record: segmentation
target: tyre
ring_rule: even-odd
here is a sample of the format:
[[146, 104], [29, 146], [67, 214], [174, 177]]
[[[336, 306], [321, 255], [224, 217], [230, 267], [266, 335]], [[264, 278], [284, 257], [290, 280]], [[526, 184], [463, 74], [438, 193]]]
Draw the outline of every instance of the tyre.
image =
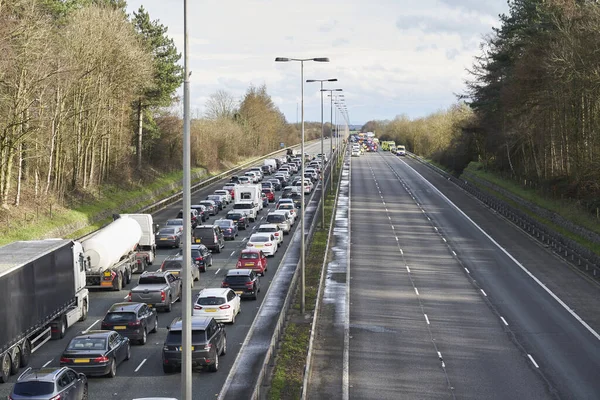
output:
[[82, 399], [83, 400], [87, 400], [89, 399], [88, 390], [88, 386], [87, 381], [84, 386], [83, 394]]
[[7, 351], [2, 357], [0, 361], [0, 383], [4, 383], [8, 382], [9, 376], [10, 378], [11, 366], [11, 361], [10, 356]]
[[133, 272], [132, 274], [132, 270], [128, 269], [127, 269], [125, 273], [125, 285], [127, 285], [131, 283]]
[[31, 344], [29, 340], [25, 340], [25, 341], [21, 350], [20, 355], [20, 367], [26, 367], [28, 364], [31, 354]]
[[107, 375], [109, 376], [107, 377], [113, 378], [116, 376], [117, 364], [115, 359], [114, 358], [111, 360], [110, 369]]
[[172, 309], [172, 301], [170, 300], [172, 300], [169, 296], [168, 304], [165, 308], [165, 311], [170, 313]]
[[156, 333], [158, 329], [158, 319], [156, 316], [155, 321], [153, 327], [153, 329], [149, 332], [152, 333]]
[[166, 373], [172, 373], [174, 372], [174, 368], [172, 366], [163, 364], [163, 372]]
[[224, 339], [223, 348], [221, 350], [221, 355], [226, 355], [227, 351], [227, 338], [225, 335]]
[[145, 327], [143, 330], [142, 337], [143, 338], [139, 339], [139, 344], [141, 345], [145, 345], [147, 342], [147, 331]]
[[15, 349], [11, 358], [10, 369], [10, 375], [14, 375], [18, 373], [20, 364], [20, 357], [21, 351], [18, 345]]
[[114, 291], [118, 291], [122, 290], [123, 286], [123, 277], [121, 273], [117, 273], [116, 280], [116, 281], [117, 282], [113, 283], [113, 287]]
[[59, 339], [65, 338], [64, 337], [66, 333], [67, 325], [65, 316], [64, 315], [60, 317], [60, 320], [58, 326], [58, 333], [56, 334], [56, 338]]
[[126, 361], [130, 360], [131, 356], [131, 347], [129, 343], [127, 346], [127, 350], [125, 359]]
[[215, 354], [215, 355], [214, 363], [208, 367], [210, 368], [208, 368], [210, 372], [217, 372], [219, 368], [219, 356], [217, 351]]
[[88, 306], [87, 301], [84, 301], [82, 307], [81, 315], [80, 320], [80, 321], [84, 321], [87, 319], [88, 313]]

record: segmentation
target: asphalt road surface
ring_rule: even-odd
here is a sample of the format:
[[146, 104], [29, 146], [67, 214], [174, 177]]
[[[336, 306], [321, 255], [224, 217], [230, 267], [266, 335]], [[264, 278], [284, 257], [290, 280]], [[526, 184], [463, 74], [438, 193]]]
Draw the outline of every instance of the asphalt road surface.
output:
[[[349, 344], [349, 364], [346, 369], [349, 398], [408, 399], [596, 399], [600, 397], [600, 338], [597, 333], [598, 305], [598, 287], [508, 223], [496, 216], [413, 160], [395, 157], [389, 153], [368, 154], [352, 159], [351, 180], [351, 222]], [[330, 364], [344, 361], [341, 354], [328, 354]], [[425, 179], [424, 175], [447, 193], [447, 198]], [[328, 374], [327, 370], [313, 370], [312, 375]], [[344, 389], [340, 388], [334, 397], [343, 398]], [[312, 390], [319, 399], [318, 381]], [[564, 287], [573, 286], [574, 295]], [[457, 210], [451, 200], [465, 212]]]
[[[165, 374], [162, 369], [161, 353], [163, 344], [167, 334], [167, 327], [174, 318], [181, 316], [181, 303], [174, 303], [172, 313], [159, 312], [159, 329], [157, 333], [149, 335], [146, 346], [132, 345], [132, 358], [118, 366], [116, 378], [96, 377], [89, 377], [89, 392], [91, 400], [121, 400], [159, 396], [181, 398], [181, 373]], [[220, 370], [216, 373], [198, 371], [193, 373], [193, 387], [194, 399], [214, 399], [219, 393], [242, 344], [267, 291], [295, 229], [300, 224], [297, 220], [290, 235], [284, 235], [284, 242], [275, 256], [268, 258], [268, 272], [261, 278], [261, 292], [256, 300], [242, 300], [242, 311], [237, 317], [234, 325], [226, 324], [228, 343], [228, 354], [220, 359]], [[62, 340], [51, 340], [32, 355], [29, 365], [34, 368], [59, 366], [60, 355], [70, 339], [88, 328], [99, 329], [100, 322], [112, 304], [123, 301], [129, 290], [136, 285], [138, 275], [134, 275], [132, 282], [120, 292], [92, 291], [88, 319], [83, 322], [79, 322], [69, 329]], [[202, 289], [208, 287], [219, 287], [228, 270], [235, 268], [239, 253], [245, 246], [245, 241], [264, 220], [268, 212], [273, 209], [275, 203], [271, 203], [268, 208], [263, 209], [255, 223], [251, 223], [249, 229], [240, 231], [239, 236], [233, 241], [226, 241], [225, 247], [220, 254], [213, 254], [213, 266], [200, 276], [200, 281], [196, 282], [192, 292], [193, 298]], [[175, 218], [182, 204], [176, 204], [154, 214], [155, 223], [161, 224], [170, 218]], [[228, 180], [224, 180], [199, 191], [192, 196], [192, 205], [217, 189], [221, 189]], [[159, 249], [154, 263], [148, 270], [157, 270], [167, 256], [177, 253], [178, 249]], [[8, 396], [18, 375], [14, 375], [9, 383], [0, 385], [0, 399]], [[320, 142], [307, 145], [305, 151], [309, 154], [321, 153]], [[232, 204], [215, 216], [211, 216], [206, 225], [223, 216], [232, 208]], [[329, 153], [329, 141], [325, 139], [325, 152]], [[279, 191], [275, 196], [279, 199]]]

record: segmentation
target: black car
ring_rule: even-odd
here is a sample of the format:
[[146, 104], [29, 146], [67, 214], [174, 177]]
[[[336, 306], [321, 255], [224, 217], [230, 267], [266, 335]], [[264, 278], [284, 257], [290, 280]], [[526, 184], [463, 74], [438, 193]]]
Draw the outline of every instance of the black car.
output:
[[206, 200], [211, 200], [215, 203], [218, 208], [218, 211], [220, 211], [224, 209], [225, 205], [223, 201], [222, 202], [222, 197], [219, 195], [208, 195], [206, 198]]
[[260, 167], [263, 173], [263, 175], [271, 175], [272, 172], [270, 166], [268, 165], [264, 165]]
[[129, 360], [131, 356], [131, 348], [129, 339], [114, 331], [108, 330], [93, 330], [75, 337], [69, 342], [60, 359], [60, 366], [65, 366], [89, 376], [102, 376], [107, 375], [112, 378], [116, 375], [117, 369], [117, 365], [123, 361]]
[[229, 183], [240, 183], [239, 178], [238, 176], [232, 176], [229, 181]]
[[191, 208], [196, 210], [198, 214], [198, 218], [201, 222], [205, 222], [208, 218], [208, 213], [205, 206], [200, 204], [196, 204], [198, 205], [191, 205]]
[[145, 345], [147, 341], [147, 337], [148, 333], [156, 333], [158, 328], [158, 319], [156, 310], [149, 307], [144, 303], [139, 303], [125, 302], [113, 304], [106, 314], [101, 324], [102, 330], [112, 330], [117, 331], [122, 335], [132, 340], [136, 340], [140, 345]]
[[215, 202], [211, 200], [203, 200], [205, 201], [200, 201], [198, 204], [205, 206], [209, 216], [213, 216], [217, 214], [219, 210]]
[[34, 369], [30, 367], [25, 370], [18, 378], [8, 399], [15, 400], [35, 399], [38, 400], [51, 400], [55, 399], [68, 400], [88, 400], [88, 383], [85, 374], [75, 372], [73, 369], [64, 367], [56, 368], [48, 368]]
[[193, 231], [192, 244], [202, 244], [204, 245], [214, 252], [219, 253], [221, 252], [221, 250], [225, 245], [224, 235], [222, 230], [218, 226], [214, 225], [203, 225], [196, 227]]
[[[198, 224], [198, 212], [194, 209], [193, 208], [190, 212], [191, 224], [192, 229], [196, 227]], [[183, 210], [179, 210], [179, 211], [176, 218], [181, 219], [183, 218]]]
[[[211, 251], [203, 244], [191, 244], [191, 255], [192, 259], [198, 267], [200, 272], [206, 272], [207, 268], [213, 265], [213, 259]], [[177, 254], [182, 256], [182, 250]]]
[[271, 182], [273, 185], [275, 191], [280, 191], [282, 188], [282, 184], [280, 180], [276, 178], [271, 178], [273, 179], [269, 179], [268, 182]]
[[229, 270], [222, 283], [221, 287], [226, 288], [230, 288], [242, 298], [247, 297], [257, 300], [257, 295], [260, 291], [260, 284], [258, 276], [252, 269], [235, 269], [233, 270]]
[[239, 230], [245, 230], [249, 228], [250, 224], [246, 214], [239, 212], [231, 211], [227, 213], [225, 218], [228, 219], [233, 220], [237, 225]]
[[182, 231], [177, 227], [163, 227], [156, 233], [155, 237], [156, 247], [180, 247]]
[[[227, 339], [225, 330], [223, 324], [219, 323], [212, 317], [191, 316], [192, 334], [192, 367], [206, 367], [212, 372], [216, 372], [219, 368], [219, 356], [227, 354]], [[163, 346], [162, 355], [163, 371], [166, 373], [174, 372], [181, 368], [182, 334], [182, 321], [179, 316], [171, 324], [168, 328], [168, 333]]]
[[302, 204], [302, 202], [301, 197], [302, 197], [301, 193], [293, 193], [288, 197], [292, 199], [297, 209], [300, 209]]

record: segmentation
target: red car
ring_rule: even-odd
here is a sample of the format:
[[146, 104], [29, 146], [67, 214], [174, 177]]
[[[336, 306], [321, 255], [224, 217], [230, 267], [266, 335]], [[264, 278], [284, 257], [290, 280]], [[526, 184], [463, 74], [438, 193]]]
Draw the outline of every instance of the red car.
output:
[[238, 261], [237, 260], [236, 268], [241, 269], [251, 269], [262, 276], [264, 276], [267, 269], [267, 259], [265, 255], [261, 250], [255, 249], [245, 249], [241, 251]]
[[272, 189], [265, 188], [263, 189], [262, 190], [262, 194], [263, 192], [266, 196], [269, 202], [271, 203], [275, 201], [275, 197], [274, 193]]

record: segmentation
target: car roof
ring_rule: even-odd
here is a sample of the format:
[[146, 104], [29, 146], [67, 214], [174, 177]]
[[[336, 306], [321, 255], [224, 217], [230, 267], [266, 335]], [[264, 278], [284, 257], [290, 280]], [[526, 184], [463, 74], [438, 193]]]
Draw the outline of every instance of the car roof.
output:
[[115, 331], [112, 330], [90, 330], [85, 333], [81, 333], [81, 334], [74, 337], [73, 339], [78, 338], [105, 338], [107, 337]]
[[112, 305], [108, 311], [108, 313], [115, 312], [132, 312], [136, 311], [144, 305], [146, 304], [144, 303], [130, 302], [119, 302], [121, 303], [116, 303]]
[[276, 214], [285, 215], [287, 212], [289, 215], [289, 211], [287, 210], [275, 210], [269, 213], [270, 214]]
[[203, 244], [192, 244], [191, 247], [192, 250], [198, 250], [202, 248], [207, 247]]
[[258, 229], [265, 228], [274, 228], [278, 230], [280, 229], [279, 225], [275, 224], [261, 224], [258, 228]]
[[[197, 329], [205, 329], [213, 318], [212, 317], [198, 316], [192, 316], [191, 319], [192, 330]], [[182, 331], [182, 317], [178, 317], [173, 320], [169, 326], [169, 330], [176, 331]]]
[[292, 203], [293, 205], [293, 200], [292, 200], [288, 198], [282, 198], [278, 200], [278, 202], [279, 204], [284, 203]]
[[253, 248], [246, 248], [242, 250], [241, 253], [259, 253], [261, 250]]
[[199, 225], [194, 229], [203, 228], [213, 228], [216, 226], [214, 225]]
[[143, 276], [163, 276], [169, 272], [165, 271], [162, 271], [159, 270], [155, 271], [145, 271], [140, 275]]
[[248, 240], [248, 242], [252, 241], [252, 238], [257, 237], [267, 237], [270, 239], [273, 235], [269, 232], [255, 232], [257, 233], [253, 233]]
[[17, 382], [30, 381], [28, 380], [45, 381], [52, 382], [56, 380], [57, 376], [68, 368], [66, 367], [48, 367], [35, 369], [30, 367], [28, 368], [18, 377]]
[[254, 271], [251, 269], [232, 269], [234, 270], [229, 270], [226, 276], [245, 276], [250, 274]]
[[199, 298], [202, 297], [206, 297], [221, 296], [225, 297], [226, 295], [231, 289], [227, 288], [205, 288], [200, 291], [197, 297]]

